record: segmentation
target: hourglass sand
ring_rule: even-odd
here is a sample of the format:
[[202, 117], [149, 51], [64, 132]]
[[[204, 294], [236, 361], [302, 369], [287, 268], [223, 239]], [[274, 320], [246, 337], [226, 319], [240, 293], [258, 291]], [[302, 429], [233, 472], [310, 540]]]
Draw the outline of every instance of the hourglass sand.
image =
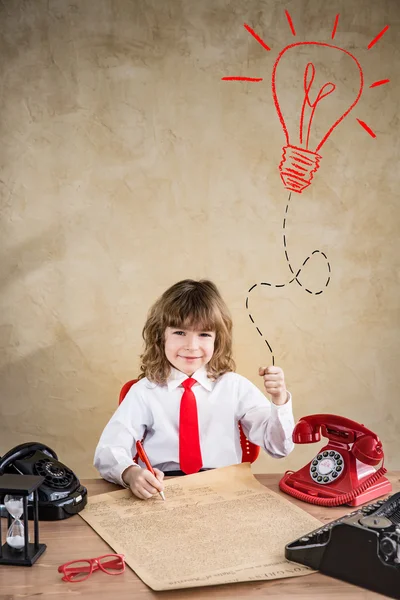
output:
[[16, 551], [22, 551], [25, 544], [25, 535], [24, 526], [20, 519], [23, 513], [23, 498], [19, 496], [6, 495], [4, 499], [4, 505], [11, 516], [12, 522], [7, 532], [6, 539], [7, 544]]

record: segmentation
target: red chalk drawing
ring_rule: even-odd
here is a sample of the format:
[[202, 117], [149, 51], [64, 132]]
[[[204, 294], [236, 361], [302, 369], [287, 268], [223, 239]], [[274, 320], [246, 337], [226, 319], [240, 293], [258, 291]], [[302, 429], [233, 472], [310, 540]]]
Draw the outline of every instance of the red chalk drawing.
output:
[[290, 28], [292, 33], [294, 37], [296, 34], [292, 20], [290, 15], [288, 11], [286, 9], [285, 12]]
[[238, 77], [234, 76], [232, 77], [223, 77], [222, 80], [227, 81], [247, 81], [256, 82], [261, 81], [264, 79], [262, 78], [242, 77]]
[[371, 84], [369, 87], [372, 88], [382, 85], [383, 85], [390, 82], [390, 80], [389, 79], [385, 79], [383, 80], [377, 81]]
[[245, 24], [244, 25], [245, 29], [260, 43], [265, 50], [270, 51], [270, 49], [269, 47], [261, 38], [249, 25]]
[[357, 119], [357, 120], [362, 127], [368, 132], [371, 137], [375, 138], [376, 136], [376, 135], [368, 125], [363, 121], [359, 119]]
[[332, 32], [332, 36], [331, 34], [332, 39], [334, 39], [336, 32], [338, 24], [339, 16], [339, 14], [337, 14], [335, 18], [335, 21], [334, 26]]
[[[361, 66], [355, 56], [345, 49], [338, 46], [321, 42], [306, 41], [288, 45], [281, 50], [274, 64], [272, 74], [272, 95], [276, 110], [287, 142], [282, 149], [282, 157], [279, 167], [281, 178], [284, 185], [288, 190], [300, 193], [310, 185], [322, 159], [321, 149], [333, 132], [354, 108], [360, 99], [364, 86], [364, 78]], [[334, 120], [322, 134], [316, 142], [311, 143], [311, 131], [317, 129], [313, 126], [316, 115], [324, 111], [325, 99], [334, 93], [336, 98], [339, 92], [335, 83], [328, 81], [322, 85], [316, 85], [316, 66], [310, 59], [307, 63], [302, 76], [302, 89], [303, 99], [298, 109], [298, 125], [289, 129], [287, 122], [287, 117], [284, 113], [277, 89], [277, 81], [283, 79], [280, 74], [282, 64], [288, 60], [294, 62], [306, 50], [312, 49], [328, 51], [331, 62], [342, 65], [345, 61], [353, 65], [353, 95], [351, 99], [350, 89], [346, 90], [346, 98], [350, 98], [350, 102], [347, 106]], [[221, 79], [227, 81], [240, 81], [259, 82], [264, 79], [260, 77], [226, 76]], [[265, 50], [270, 51], [270, 47], [266, 43], [248, 24], [244, 24], [245, 28]], [[372, 48], [390, 27], [386, 25], [369, 44], [368, 49]], [[370, 136], [375, 138], [376, 134], [363, 120], [356, 120]], [[297, 36], [290, 13], [285, 9], [285, 14], [293, 36]], [[371, 83], [370, 89], [388, 83], [389, 78]], [[339, 18], [337, 13], [331, 35], [332, 39], [336, 36]]]
[[377, 42], [386, 32], [389, 28], [389, 27], [387, 24], [380, 33], [372, 40], [368, 46], [368, 49], [371, 49]]

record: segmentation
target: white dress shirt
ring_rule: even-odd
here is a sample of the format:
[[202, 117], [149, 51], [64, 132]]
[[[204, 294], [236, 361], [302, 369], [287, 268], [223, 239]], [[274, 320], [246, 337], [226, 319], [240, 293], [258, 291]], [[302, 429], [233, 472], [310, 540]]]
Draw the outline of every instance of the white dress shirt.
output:
[[[280, 458], [289, 454], [293, 448], [292, 436], [294, 420], [290, 393], [285, 404], [275, 405], [252, 383], [241, 375], [229, 371], [214, 382], [208, 378], [206, 370], [203, 366], [191, 376], [198, 382], [192, 387], [197, 403], [201, 450], [204, 468], [216, 468], [240, 463], [242, 458], [238, 421], [240, 421], [246, 437], [255, 444], [260, 446], [273, 457]], [[125, 469], [134, 464], [132, 459], [136, 454], [136, 441], [141, 440], [146, 429], [148, 430], [144, 447], [152, 466], [164, 471], [179, 470], [179, 415], [181, 398], [184, 390], [181, 384], [188, 376], [173, 367], [166, 385], [153, 384], [145, 377], [133, 385], [103, 431], [95, 452], [94, 465], [104, 479], [125, 486], [121, 476]]]

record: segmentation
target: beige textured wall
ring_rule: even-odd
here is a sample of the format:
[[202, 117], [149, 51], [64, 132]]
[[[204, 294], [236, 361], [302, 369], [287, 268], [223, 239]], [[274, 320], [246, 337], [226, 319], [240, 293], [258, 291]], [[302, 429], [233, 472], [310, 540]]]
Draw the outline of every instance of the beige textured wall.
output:
[[[247, 291], [255, 282], [287, 283], [290, 278], [282, 241], [282, 222], [288, 196], [277, 171], [284, 139], [271, 97], [270, 83], [273, 63], [282, 47], [295, 41], [330, 41], [335, 15], [341, 13], [335, 42], [355, 54], [364, 69], [366, 88], [360, 102], [323, 148], [323, 161], [311, 187], [302, 194], [293, 194], [286, 229], [291, 261], [296, 270], [315, 248], [327, 254], [332, 273], [326, 288], [327, 266], [319, 253], [302, 272], [304, 287], [325, 290], [320, 296], [308, 294], [296, 283], [278, 289], [259, 285], [250, 294], [252, 316], [272, 346], [293, 393], [296, 419], [309, 413], [334, 412], [363, 422], [382, 436], [388, 467], [400, 469], [399, 348], [399, 85], [398, 81], [400, 6], [397, 0], [293, 0], [235, 1], [15, 0], [0, 2], [1, 236], [1, 399], [0, 454], [16, 444], [34, 439], [49, 444], [81, 477], [96, 474], [91, 462], [98, 436], [116, 406], [120, 385], [137, 373], [142, 328], [148, 306], [169, 285], [184, 277], [209, 277], [219, 285], [234, 315], [237, 370], [258, 384], [257, 367], [270, 361], [268, 349], [250, 322], [245, 306]], [[298, 447], [284, 463], [262, 456], [254, 467], [258, 472], [298, 468], [318, 450], [317, 445]], [[283, 96], [297, 108], [301, 99], [293, 84], [293, 69], [287, 68]], [[265, 80], [258, 84], [221, 82], [225, 75], [261, 76]], [[272, 49], [268, 54], [243, 28], [244, 21], [254, 27]], [[351, 73], [340, 65], [344, 97], [351, 88]], [[370, 51], [366, 46], [387, 23], [391, 28]], [[366, 121], [378, 135], [374, 140], [357, 124], [356, 117]], [[283, 9], [289, 9], [298, 35], [292, 37]], [[392, 83], [369, 90], [370, 82], [389, 77]], [[330, 78], [334, 65], [329, 64], [320, 71]]]

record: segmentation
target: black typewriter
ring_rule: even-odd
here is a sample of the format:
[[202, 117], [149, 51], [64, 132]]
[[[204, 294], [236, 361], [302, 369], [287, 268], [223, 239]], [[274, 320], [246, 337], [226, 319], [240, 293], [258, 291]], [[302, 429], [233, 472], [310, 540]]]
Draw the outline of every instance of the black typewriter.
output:
[[400, 600], [400, 492], [386, 498], [365, 506], [338, 519], [323, 525], [319, 528], [286, 545], [284, 554], [288, 560], [308, 566], [325, 574]]

